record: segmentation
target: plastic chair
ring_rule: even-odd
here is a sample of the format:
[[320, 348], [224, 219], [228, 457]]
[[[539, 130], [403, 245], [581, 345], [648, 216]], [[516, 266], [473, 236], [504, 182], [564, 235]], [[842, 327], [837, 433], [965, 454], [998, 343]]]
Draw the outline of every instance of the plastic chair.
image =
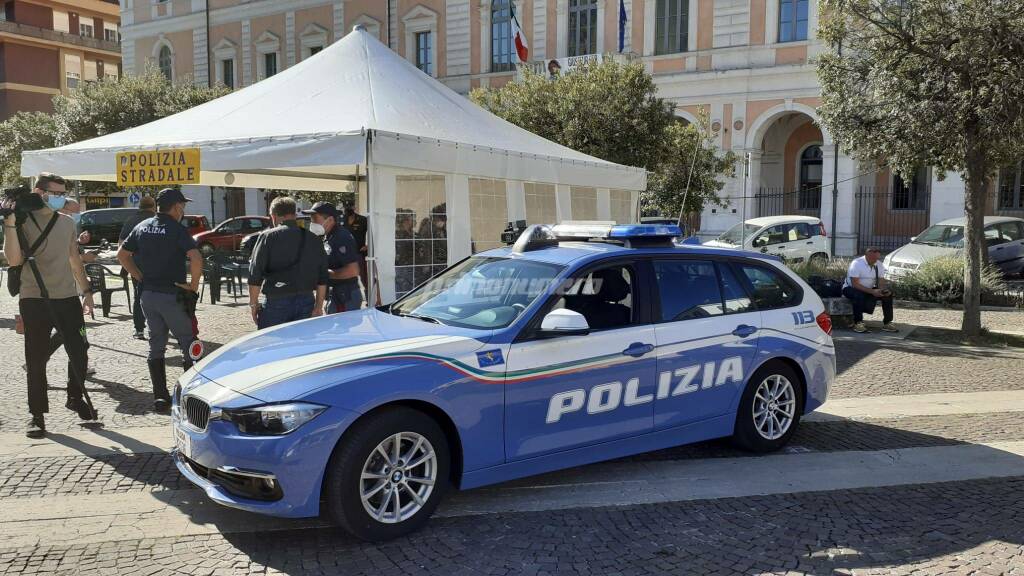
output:
[[103, 316], [108, 318], [111, 305], [111, 295], [117, 292], [124, 292], [126, 296], [128, 311], [132, 313], [132, 300], [128, 285], [124, 278], [102, 265], [95, 263], [85, 264], [85, 270], [90, 282], [91, 290], [95, 293], [99, 293], [101, 297]]

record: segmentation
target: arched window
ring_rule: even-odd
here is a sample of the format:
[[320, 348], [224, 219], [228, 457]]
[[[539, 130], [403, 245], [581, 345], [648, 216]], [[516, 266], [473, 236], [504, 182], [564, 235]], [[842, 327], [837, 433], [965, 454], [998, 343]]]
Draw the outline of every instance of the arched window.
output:
[[511, 27], [511, 17], [510, 0], [493, 0], [491, 4], [491, 72], [509, 71], [513, 69]]
[[819, 210], [821, 205], [822, 163], [822, 152], [819, 144], [806, 147], [800, 158], [799, 210]]
[[165, 45], [160, 48], [158, 56], [158, 64], [160, 72], [169, 80], [173, 80], [173, 59], [170, 47]]

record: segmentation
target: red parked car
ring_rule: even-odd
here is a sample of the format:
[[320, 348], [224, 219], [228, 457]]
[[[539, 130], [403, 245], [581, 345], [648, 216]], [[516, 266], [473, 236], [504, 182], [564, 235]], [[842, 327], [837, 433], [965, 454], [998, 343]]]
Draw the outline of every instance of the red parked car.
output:
[[271, 226], [270, 218], [262, 216], [242, 216], [228, 219], [217, 225], [214, 229], [194, 235], [193, 237], [204, 257], [211, 255], [215, 250], [236, 251], [240, 248], [242, 239], [248, 235], [265, 229]]
[[181, 223], [187, 228], [190, 235], [194, 236], [202, 232], [208, 231], [210, 229], [208, 221], [206, 217], [202, 215], [185, 215]]

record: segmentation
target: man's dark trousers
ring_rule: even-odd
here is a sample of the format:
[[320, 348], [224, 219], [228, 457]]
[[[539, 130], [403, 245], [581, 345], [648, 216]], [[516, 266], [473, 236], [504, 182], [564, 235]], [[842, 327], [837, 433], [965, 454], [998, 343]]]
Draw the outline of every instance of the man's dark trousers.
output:
[[258, 328], [262, 329], [293, 321], [310, 318], [314, 307], [315, 300], [312, 294], [297, 294], [299, 295], [277, 296], [268, 298], [258, 315]]
[[46, 365], [51, 353], [50, 344], [51, 330], [55, 329], [54, 318], [59, 322], [59, 333], [63, 335], [65, 349], [69, 358], [69, 383], [67, 393], [70, 399], [81, 398], [87, 362], [87, 346], [84, 334], [84, 321], [81, 302], [77, 297], [51, 300], [53, 316], [43, 298], [26, 298], [20, 300], [20, 311], [25, 327], [25, 352], [28, 386], [29, 411], [37, 416], [48, 412]]
[[875, 308], [876, 302], [880, 302], [883, 310], [883, 322], [887, 324], [892, 322], [893, 318], [893, 299], [891, 296], [882, 298], [877, 298], [872, 295], [856, 289], [850, 286], [843, 288], [843, 295], [851, 301], [853, 310], [854, 322], [859, 323], [863, 321], [863, 314], [873, 314]]
[[133, 297], [133, 318], [134, 328], [136, 332], [143, 332], [146, 327], [146, 321], [142, 305], [141, 304], [141, 287], [140, 283], [132, 279]]

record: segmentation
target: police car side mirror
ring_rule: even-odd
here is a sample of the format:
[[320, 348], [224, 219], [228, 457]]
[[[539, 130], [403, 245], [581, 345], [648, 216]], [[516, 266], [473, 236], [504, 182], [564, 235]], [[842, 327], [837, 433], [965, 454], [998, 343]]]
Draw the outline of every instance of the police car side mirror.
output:
[[589, 333], [590, 329], [586, 319], [582, 314], [568, 309], [558, 309], [550, 312], [544, 317], [538, 334], [543, 337], [555, 337], [573, 335], [584, 335]]

